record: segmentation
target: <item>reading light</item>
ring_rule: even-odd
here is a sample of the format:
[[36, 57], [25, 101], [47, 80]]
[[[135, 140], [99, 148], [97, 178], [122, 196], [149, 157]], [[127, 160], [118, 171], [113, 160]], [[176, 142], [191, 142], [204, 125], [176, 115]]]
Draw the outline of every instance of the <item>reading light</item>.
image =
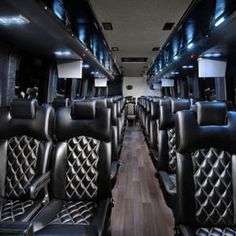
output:
[[178, 72], [171, 72], [172, 75], [178, 75], [180, 73]]
[[185, 65], [181, 67], [184, 69], [191, 69], [195, 67], [192, 65]]
[[178, 60], [179, 57], [176, 55], [175, 57], [174, 55], [174, 60]]
[[225, 17], [222, 17], [215, 22], [215, 27], [217, 27], [222, 24], [225, 20]]
[[207, 53], [202, 56], [207, 57], [219, 57], [223, 55], [220, 53]]
[[194, 43], [189, 43], [191, 44], [188, 44], [187, 48], [190, 49], [192, 49], [194, 47]]
[[71, 55], [71, 52], [69, 51], [56, 51], [53, 53], [57, 56], [67, 56]]
[[28, 19], [21, 15], [17, 15], [19, 16], [4, 16], [0, 17], [0, 25], [8, 26], [11, 25], [21, 25], [30, 23], [30, 21]]
[[83, 64], [83, 66], [81, 67], [86, 68], [90, 68], [90, 65], [88, 64]]

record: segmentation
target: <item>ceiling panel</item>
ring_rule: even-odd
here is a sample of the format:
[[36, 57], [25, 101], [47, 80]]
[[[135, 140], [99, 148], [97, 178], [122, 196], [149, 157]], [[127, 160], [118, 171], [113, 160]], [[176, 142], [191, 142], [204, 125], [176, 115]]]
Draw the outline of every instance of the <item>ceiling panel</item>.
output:
[[[144, 66], [149, 65], [156, 56], [158, 52], [153, 52], [151, 48], [163, 46], [162, 45], [168, 37], [171, 31], [163, 31], [162, 28], [166, 22], [173, 22], [177, 23], [180, 19], [185, 11], [192, 1], [193, 0], [124, 0], [90, 0], [92, 6], [100, 24], [103, 22], [111, 22], [113, 27], [113, 31], [104, 31], [105, 36], [110, 46], [119, 48], [119, 52], [112, 52], [119, 66], [123, 66], [125, 76], [139, 76], [143, 70]], [[121, 63], [121, 57], [148, 57], [148, 61], [145, 63]]]

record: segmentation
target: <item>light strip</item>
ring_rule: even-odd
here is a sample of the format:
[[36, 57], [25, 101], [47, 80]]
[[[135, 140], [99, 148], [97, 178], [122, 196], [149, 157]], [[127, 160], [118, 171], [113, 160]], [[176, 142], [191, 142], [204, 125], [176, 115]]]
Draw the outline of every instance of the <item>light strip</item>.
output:
[[8, 26], [11, 25], [21, 25], [30, 23], [30, 21], [28, 19], [21, 15], [17, 15], [19, 16], [4, 16], [0, 17], [0, 25]]
[[225, 20], [225, 17], [221, 17], [220, 19], [215, 22], [215, 27], [217, 27], [222, 24]]

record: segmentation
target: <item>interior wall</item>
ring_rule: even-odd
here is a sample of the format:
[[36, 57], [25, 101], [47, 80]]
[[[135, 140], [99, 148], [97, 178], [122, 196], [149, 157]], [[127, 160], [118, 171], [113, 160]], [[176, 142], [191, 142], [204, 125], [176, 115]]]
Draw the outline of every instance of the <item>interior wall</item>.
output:
[[[161, 95], [159, 91], [149, 89], [149, 87], [146, 82], [146, 78], [142, 77], [124, 77], [123, 82], [123, 96], [131, 96], [135, 97], [146, 96], [159, 96]], [[129, 85], [133, 85], [133, 89], [132, 90], [128, 90], [126, 87]]]

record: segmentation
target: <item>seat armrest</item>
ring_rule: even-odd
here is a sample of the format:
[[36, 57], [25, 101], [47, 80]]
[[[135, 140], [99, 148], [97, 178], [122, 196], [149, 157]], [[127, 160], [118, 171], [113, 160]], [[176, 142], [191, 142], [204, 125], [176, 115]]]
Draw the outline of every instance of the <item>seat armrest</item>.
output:
[[34, 180], [28, 187], [29, 193], [31, 198], [34, 199], [35, 199], [40, 191], [41, 190], [45, 187], [47, 186], [51, 179], [50, 176], [50, 171], [49, 171], [45, 173]]
[[22, 236], [32, 236], [34, 235], [33, 228], [31, 223], [23, 222], [17, 222], [9, 223], [2, 222], [0, 225], [0, 235], [7, 236], [11, 235]]

